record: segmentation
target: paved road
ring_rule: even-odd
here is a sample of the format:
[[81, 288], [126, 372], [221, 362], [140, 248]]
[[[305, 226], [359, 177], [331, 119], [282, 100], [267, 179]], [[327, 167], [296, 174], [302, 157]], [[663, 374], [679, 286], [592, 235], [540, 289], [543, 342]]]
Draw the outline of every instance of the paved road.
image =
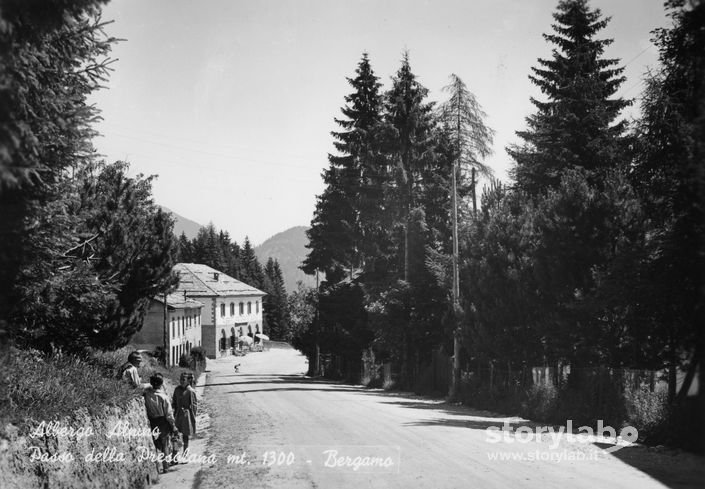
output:
[[[522, 488], [608, 487], [613, 488], [701, 487], [705, 477], [703, 459], [679, 453], [655, 453], [644, 448], [626, 448], [607, 455], [596, 444], [562, 440], [558, 444], [547, 436], [524, 443], [518, 442], [516, 434], [507, 434], [506, 441], [491, 443], [487, 427], [501, 427], [505, 421], [535, 431], [536, 426], [518, 418], [504, 417], [447, 404], [442, 401], [307, 379], [303, 375], [306, 369], [305, 358], [293, 350], [284, 349], [210, 362], [205, 396], [212, 423], [206, 453], [217, 456], [214, 464], [203, 466], [193, 486], [203, 489], [232, 487], [255, 488]], [[233, 370], [234, 362], [241, 363], [239, 373]]]

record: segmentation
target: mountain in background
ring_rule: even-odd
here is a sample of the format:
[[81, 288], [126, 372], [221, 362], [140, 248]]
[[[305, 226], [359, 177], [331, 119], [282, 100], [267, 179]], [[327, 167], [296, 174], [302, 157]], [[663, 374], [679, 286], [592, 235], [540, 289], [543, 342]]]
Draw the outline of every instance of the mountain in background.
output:
[[165, 211], [171, 213], [175, 220], [174, 229], [174, 233], [178, 238], [183, 232], [189, 240], [193, 240], [197, 235], [200, 228], [205, 226], [186, 218], [167, 208], [168, 207], [160, 206]]
[[269, 257], [278, 260], [283, 276], [287, 293], [291, 293], [297, 289], [297, 282], [301, 280], [305, 286], [315, 286], [315, 277], [306, 274], [298, 268], [301, 264], [306, 256], [308, 251], [305, 246], [309, 243], [306, 234], [307, 226], [296, 226], [272, 236], [254, 249], [258, 259], [264, 267]]
[[[303, 261], [308, 251], [305, 247], [308, 243], [308, 239], [305, 233], [308, 227], [304, 226], [297, 226], [276, 234], [254, 248], [255, 253], [262, 266], [266, 265], [267, 260], [271, 257], [279, 262], [282, 272], [287, 293], [291, 293], [297, 289], [297, 282], [301, 281], [308, 286], [315, 286], [315, 277], [306, 275], [298, 268]], [[186, 218], [161, 205], [163, 210], [171, 213], [175, 220], [174, 233], [177, 237], [184, 233], [189, 240], [193, 240], [197, 235], [200, 228], [205, 226]]]

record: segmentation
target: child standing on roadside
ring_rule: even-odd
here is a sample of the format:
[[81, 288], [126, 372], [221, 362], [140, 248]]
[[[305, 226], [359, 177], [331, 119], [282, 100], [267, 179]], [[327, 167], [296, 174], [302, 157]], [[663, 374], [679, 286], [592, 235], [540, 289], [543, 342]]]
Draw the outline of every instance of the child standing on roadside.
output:
[[183, 443], [183, 450], [185, 454], [189, 444], [189, 438], [195, 434], [196, 430], [196, 416], [198, 403], [196, 393], [192, 385], [194, 377], [192, 373], [182, 372], [180, 379], [180, 385], [175, 388], [172, 401], [175, 413], [176, 427], [182, 435]]
[[168, 469], [168, 463], [166, 460], [168, 448], [167, 439], [169, 435], [175, 428], [175, 421], [171, 404], [163, 386], [164, 380], [162, 374], [156, 374], [150, 377], [150, 381], [151, 387], [144, 391], [145, 405], [151, 429], [158, 431], [158, 435], [154, 442], [156, 449], [164, 454], [163, 469], [165, 473]]

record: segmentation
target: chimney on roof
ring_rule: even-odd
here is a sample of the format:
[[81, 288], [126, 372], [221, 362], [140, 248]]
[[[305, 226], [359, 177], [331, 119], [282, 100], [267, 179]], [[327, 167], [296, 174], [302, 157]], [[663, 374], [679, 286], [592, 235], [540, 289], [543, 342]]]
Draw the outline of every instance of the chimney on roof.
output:
[[215, 281], [218, 281], [219, 279], [219, 274], [218, 272], [214, 272], [213, 275]]

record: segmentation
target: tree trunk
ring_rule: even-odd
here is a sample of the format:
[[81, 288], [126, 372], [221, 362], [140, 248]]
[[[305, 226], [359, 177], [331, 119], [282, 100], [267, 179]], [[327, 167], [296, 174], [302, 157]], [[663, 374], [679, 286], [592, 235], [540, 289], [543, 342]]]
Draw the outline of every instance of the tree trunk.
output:
[[476, 216], [477, 212], [476, 186], [476, 169], [472, 167], [471, 172], [471, 186], [472, 190], [473, 212], [473, 216]]

